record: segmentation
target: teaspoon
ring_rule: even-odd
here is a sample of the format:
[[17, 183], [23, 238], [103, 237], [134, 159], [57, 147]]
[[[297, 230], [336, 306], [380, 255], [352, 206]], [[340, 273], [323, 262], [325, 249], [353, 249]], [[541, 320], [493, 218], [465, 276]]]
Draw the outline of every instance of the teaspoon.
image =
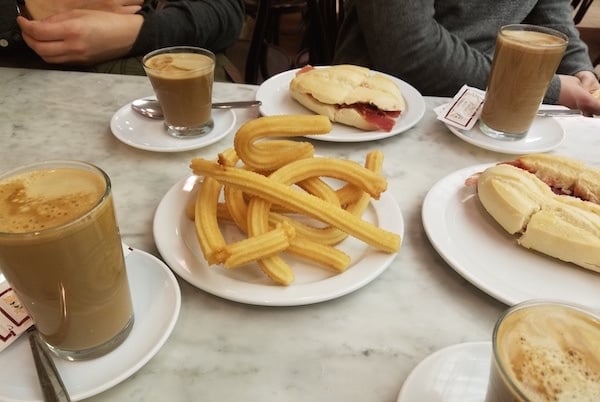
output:
[[[161, 106], [157, 99], [153, 98], [141, 98], [134, 100], [131, 104], [131, 108], [142, 115], [154, 119], [163, 119], [163, 114]], [[261, 101], [254, 100], [252, 101], [234, 101], [228, 102], [212, 103], [212, 109], [245, 108], [252, 107], [261, 105]]]

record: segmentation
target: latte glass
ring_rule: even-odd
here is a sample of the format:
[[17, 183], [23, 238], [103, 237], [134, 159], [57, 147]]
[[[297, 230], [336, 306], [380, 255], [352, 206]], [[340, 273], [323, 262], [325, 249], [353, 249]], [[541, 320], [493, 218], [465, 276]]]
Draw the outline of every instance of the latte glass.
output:
[[165, 125], [169, 134], [179, 138], [189, 138], [208, 134], [214, 126], [212, 118], [212, 92], [214, 79], [215, 55], [208, 50], [196, 47], [182, 46], [178, 46], [155, 50], [146, 55], [143, 59], [143, 66], [163, 111]]
[[480, 128], [483, 133], [491, 137], [502, 140], [518, 140], [525, 137], [533, 122], [552, 78], [557, 70], [567, 45], [568, 38], [560, 32], [544, 27], [522, 24], [515, 24], [502, 27], [497, 37], [497, 41], [480, 120]]
[[584, 307], [557, 301], [541, 300], [533, 300], [512, 306], [499, 319], [494, 328], [492, 341], [493, 349], [489, 383], [485, 402], [516, 401], [520, 402], [539, 401], [574, 401], [585, 402], [600, 401], [600, 316]]
[[110, 178], [100, 169], [87, 163], [74, 161], [49, 161], [21, 167], [0, 175], [0, 268], [21, 302], [32, 318], [42, 339], [53, 353], [68, 360], [81, 360], [101, 356], [113, 350], [126, 339], [135, 323], [121, 240], [115, 216]]

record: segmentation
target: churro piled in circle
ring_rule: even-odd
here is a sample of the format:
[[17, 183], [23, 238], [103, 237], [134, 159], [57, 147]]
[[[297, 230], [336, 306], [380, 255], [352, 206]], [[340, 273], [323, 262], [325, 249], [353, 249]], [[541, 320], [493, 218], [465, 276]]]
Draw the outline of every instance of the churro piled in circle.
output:
[[[367, 154], [364, 166], [348, 160], [315, 156], [312, 143], [282, 138], [329, 133], [332, 125], [327, 117], [314, 115], [283, 115], [257, 118], [244, 124], [235, 135], [234, 147], [219, 154], [216, 162], [194, 157], [189, 166], [195, 174], [204, 177], [198, 189], [193, 208], [188, 208], [188, 213], [194, 220], [197, 237], [203, 254], [209, 265], [222, 264], [227, 268], [236, 268], [254, 260], [277, 285], [288, 285], [294, 281], [294, 272], [281, 256], [282, 252], [290, 253], [337, 272], [343, 272], [350, 264], [350, 257], [335, 246], [350, 235], [383, 252], [394, 253], [400, 249], [401, 237], [360, 218], [372, 198], [377, 199], [387, 187], [387, 181], [382, 174], [383, 154], [378, 150]], [[232, 221], [247, 236], [239, 242], [226, 243], [219, 226], [220, 220]], [[344, 185], [335, 189], [321, 178], [332, 178], [342, 181]], [[309, 224], [310, 220], [318, 220], [320, 225]]]

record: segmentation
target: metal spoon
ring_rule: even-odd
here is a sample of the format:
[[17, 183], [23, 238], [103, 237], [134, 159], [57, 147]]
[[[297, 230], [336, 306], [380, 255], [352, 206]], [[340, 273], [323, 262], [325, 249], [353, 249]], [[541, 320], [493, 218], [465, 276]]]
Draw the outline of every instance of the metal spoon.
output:
[[[161, 106], [159, 102], [156, 98], [149, 97], [147, 98], [142, 98], [134, 100], [131, 104], [131, 108], [142, 115], [154, 119], [163, 119], [163, 114]], [[212, 109], [245, 108], [259, 106], [261, 105], [261, 101], [254, 100], [252, 101], [234, 101], [228, 102], [212, 103]]]
[[29, 332], [29, 341], [40, 385], [42, 389], [45, 401], [52, 402], [70, 402], [71, 400], [68, 393], [49, 352], [39, 337], [37, 331], [34, 326]]

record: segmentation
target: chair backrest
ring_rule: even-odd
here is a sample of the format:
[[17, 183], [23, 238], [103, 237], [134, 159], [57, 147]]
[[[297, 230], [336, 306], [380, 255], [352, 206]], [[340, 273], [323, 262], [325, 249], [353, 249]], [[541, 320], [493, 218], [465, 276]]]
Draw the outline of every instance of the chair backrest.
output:
[[574, 11], [574, 22], [576, 25], [580, 23], [583, 19], [586, 13], [590, 7], [593, 1], [594, 0], [572, 0], [571, 5], [573, 7]]
[[328, 65], [332, 62], [339, 30], [344, 14], [344, 0], [308, 0], [308, 15], [309, 25], [307, 31], [307, 43], [309, 50], [309, 63], [313, 65]]

